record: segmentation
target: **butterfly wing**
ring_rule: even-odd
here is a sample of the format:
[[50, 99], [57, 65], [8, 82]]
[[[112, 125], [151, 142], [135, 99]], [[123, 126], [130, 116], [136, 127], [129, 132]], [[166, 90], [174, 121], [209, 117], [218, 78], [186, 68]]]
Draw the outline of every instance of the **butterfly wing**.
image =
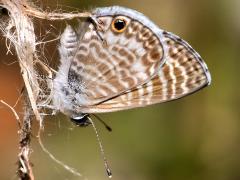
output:
[[211, 80], [210, 74], [206, 65], [202, 59], [196, 51], [187, 43], [175, 35], [167, 32], [163, 32], [163, 41], [167, 48], [166, 61], [155, 77], [152, 78], [146, 83], [123, 93], [115, 97], [111, 98], [96, 105], [81, 109], [82, 111], [87, 113], [106, 112], [118, 111], [121, 110], [134, 108], [159, 103], [175, 100], [195, 92], [210, 84]]
[[114, 19], [114, 18], [107, 16], [97, 18], [103, 26], [103, 31], [96, 31], [94, 25], [90, 23], [86, 32], [80, 40], [78, 46], [72, 59], [68, 74], [68, 81], [70, 94], [74, 94], [75, 98], [73, 102], [75, 105], [80, 107], [93, 105], [114, 97], [131, 89], [147, 82], [158, 72], [165, 60], [163, 57], [163, 48], [159, 38], [147, 27], [135, 20], [133, 20], [127, 17], [122, 17], [126, 22], [127, 26], [125, 31], [120, 33], [114, 32], [111, 25]]
[[[101, 25], [101, 29], [96, 29], [92, 22], [85, 23], [84, 29], [80, 29], [79, 33], [75, 32], [68, 26], [62, 36], [60, 48], [61, 64], [57, 75], [54, 81], [53, 103], [55, 107], [66, 114], [72, 115], [82, 113], [96, 113], [116, 111], [149, 105], [174, 100], [195, 92], [200, 89], [209, 84], [211, 79], [207, 67], [197, 52], [192, 49], [190, 45], [173, 34], [163, 31], [159, 28], [143, 15], [133, 10], [119, 7], [111, 7], [97, 10], [96, 21]], [[126, 28], [121, 33], [114, 31], [114, 23], [116, 18], [118, 18], [126, 23]]]

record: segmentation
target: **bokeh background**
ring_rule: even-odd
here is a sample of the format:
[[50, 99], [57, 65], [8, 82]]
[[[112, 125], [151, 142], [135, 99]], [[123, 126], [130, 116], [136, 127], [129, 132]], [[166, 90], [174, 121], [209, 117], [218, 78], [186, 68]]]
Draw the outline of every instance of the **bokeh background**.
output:
[[[197, 93], [177, 101], [152, 106], [144, 108], [100, 115], [114, 130], [110, 134], [102, 125], [96, 122], [113, 175], [113, 180], [160, 180], [240, 180], [240, 94], [239, 71], [240, 63], [239, 59], [240, 45], [240, 0], [232, 0], [139, 0], [135, 1], [119, 0], [80, 0], [52, 1], [48, 0], [41, 3], [43, 8], [48, 6], [53, 10], [59, 9], [84, 10], [96, 7], [116, 5], [124, 6], [135, 9], [145, 14], [163, 29], [173, 32], [189, 42], [201, 55], [208, 65], [212, 76], [212, 85]], [[94, 132], [91, 127], [85, 128], [76, 127], [65, 117], [61, 115], [46, 119], [43, 142], [50, 152], [63, 162], [73, 167], [85, 176], [81, 179], [98, 180], [107, 179]], [[17, 126], [13, 114], [6, 107], [0, 104], [0, 179], [16, 179], [16, 158], [18, 151], [18, 143]], [[5, 41], [1, 37], [0, 54], [0, 98], [12, 105], [16, 102], [23, 85], [15, 55], [6, 55]], [[37, 126], [35, 124], [32, 140], [32, 149], [31, 159], [36, 180], [46, 180], [61, 179], [74, 180], [79, 178], [73, 175], [51, 160], [41, 149], [36, 138]], [[21, 104], [16, 107], [21, 115]]]

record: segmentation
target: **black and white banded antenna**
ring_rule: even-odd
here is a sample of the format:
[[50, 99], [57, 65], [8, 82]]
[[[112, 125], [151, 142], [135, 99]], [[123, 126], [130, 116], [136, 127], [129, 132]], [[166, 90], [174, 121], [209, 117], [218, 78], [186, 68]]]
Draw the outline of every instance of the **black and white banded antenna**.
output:
[[110, 132], [112, 131], [112, 128], [98, 116], [95, 114], [90, 114], [92, 115], [100, 122], [104, 125], [106, 129]]
[[[109, 167], [108, 162], [105, 155], [102, 143], [101, 142], [97, 129], [92, 119], [88, 116], [87, 115], [88, 120], [91, 122], [91, 126], [92, 125], [96, 135], [97, 140], [99, 144], [101, 155], [103, 159], [105, 168], [108, 176], [110, 178], [112, 178], [112, 173], [110, 168]], [[97, 117], [96, 115], [95, 117]]]

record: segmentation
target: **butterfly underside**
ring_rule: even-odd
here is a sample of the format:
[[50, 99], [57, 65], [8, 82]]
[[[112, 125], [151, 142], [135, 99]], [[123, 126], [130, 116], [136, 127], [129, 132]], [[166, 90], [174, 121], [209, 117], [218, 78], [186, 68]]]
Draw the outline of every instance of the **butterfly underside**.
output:
[[106, 8], [99, 8], [93, 12], [93, 19], [82, 23], [77, 30], [68, 25], [63, 33], [59, 50], [61, 57], [61, 64], [57, 75], [54, 81], [54, 104], [61, 111], [69, 115], [83, 113], [96, 113], [109, 112], [140, 107], [163, 102], [174, 100], [195, 92], [210, 84], [211, 78], [206, 65], [197, 52], [187, 43], [174, 34], [164, 31], [159, 28], [143, 15], [133, 10], [120, 7], [110, 7]]

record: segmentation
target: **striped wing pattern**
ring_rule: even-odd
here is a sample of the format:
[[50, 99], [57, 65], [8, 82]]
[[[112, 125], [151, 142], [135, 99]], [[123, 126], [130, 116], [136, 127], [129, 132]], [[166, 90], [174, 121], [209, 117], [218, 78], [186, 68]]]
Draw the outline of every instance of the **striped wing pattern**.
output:
[[138, 86], [146, 82], [159, 71], [161, 64], [163, 64], [163, 52], [162, 45], [158, 38], [146, 27], [136, 21], [132, 21], [128, 18], [128, 26], [125, 33], [118, 34], [114, 34], [109, 23], [112, 21], [112, 17], [102, 17], [101, 21], [108, 27], [102, 35], [104, 40], [103, 42], [94, 29], [94, 27], [91, 23], [88, 30], [80, 41], [69, 70], [68, 79], [70, 88], [76, 95], [75, 102], [76, 106], [88, 106], [96, 104], [118, 95], [128, 90]]
[[[59, 48], [61, 63], [58, 72], [54, 81], [53, 105], [62, 112], [72, 117], [84, 113], [99, 113], [117, 111], [139, 107], [175, 100], [195, 92], [210, 84], [211, 78], [206, 65], [197, 52], [186, 42], [174, 34], [164, 31], [160, 29], [142, 14], [129, 9], [118, 7], [111, 7], [97, 9], [95, 16], [98, 24], [102, 24], [98, 30], [93, 22], [87, 21], [81, 24], [81, 28], [74, 30], [71, 26], [67, 26], [61, 38], [61, 44]], [[120, 22], [124, 22], [125, 27], [122, 31], [116, 31], [115, 25], [116, 19]]]
[[164, 32], [164, 44], [168, 46], [168, 52], [166, 56], [166, 62], [157, 74], [150, 80], [146, 83], [123, 93], [118, 96], [93, 106], [87, 108], [81, 111], [89, 113], [118, 111], [120, 110], [129, 109], [159, 103], [175, 100], [199, 90], [210, 83], [210, 75], [208, 71], [207, 67], [197, 52], [192, 49], [187, 43], [178, 37], [168, 32]]

